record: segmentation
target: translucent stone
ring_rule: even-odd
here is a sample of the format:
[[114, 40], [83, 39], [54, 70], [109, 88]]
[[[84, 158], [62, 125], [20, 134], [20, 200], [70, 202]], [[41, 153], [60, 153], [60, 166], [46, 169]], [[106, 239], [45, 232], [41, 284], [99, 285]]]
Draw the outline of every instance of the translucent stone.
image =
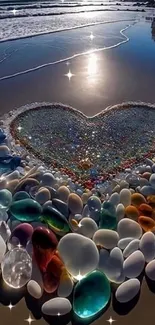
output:
[[40, 217], [42, 209], [39, 203], [31, 199], [23, 199], [25, 200], [16, 201], [12, 203], [9, 210], [13, 216], [17, 219], [21, 221], [26, 221], [28, 222], [36, 220]]
[[0, 190], [0, 209], [7, 209], [11, 203], [12, 199], [12, 195], [11, 192], [6, 189], [2, 189], [4, 190]]
[[103, 273], [99, 271], [92, 271], [94, 272], [90, 273], [76, 284], [74, 291], [73, 302], [73, 309], [76, 314], [81, 318], [88, 318], [94, 316], [99, 312], [106, 306], [109, 301], [111, 292], [110, 288], [110, 284], [104, 273]]
[[15, 248], [10, 251], [8, 251], [6, 255], [4, 257], [1, 264], [2, 274], [3, 279], [7, 285], [13, 288], [20, 288], [24, 286], [31, 278], [32, 268], [32, 261], [26, 250], [21, 248]]
[[69, 225], [67, 220], [63, 214], [53, 207], [49, 206], [48, 206], [43, 209], [43, 214], [42, 218], [44, 222], [48, 224], [48, 225], [54, 232], [58, 233], [58, 234], [62, 232], [62, 233], [66, 233], [70, 231]]
[[117, 223], [115, 207], [109, 202], [105, 202], [103, 205], [103, 209], [101, 210], [100, 215], [99, 228], [104, 229], [116, 229]]

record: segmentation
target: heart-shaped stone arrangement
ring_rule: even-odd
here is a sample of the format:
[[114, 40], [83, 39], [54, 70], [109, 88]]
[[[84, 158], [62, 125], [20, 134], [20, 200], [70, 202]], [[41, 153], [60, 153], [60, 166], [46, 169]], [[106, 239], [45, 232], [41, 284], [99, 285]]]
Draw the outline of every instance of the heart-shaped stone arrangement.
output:
[[98, 182], [106, 178], [109, 173], [121, 168], [127, 167], [136, 162], [145, 156], [150, 156], [154, 154], [155, 111], [153, 105], [131, 103], [115, 106], [110, 108], [93, 117], [87, 117], [80, 112], [72, 108], [57, 104], [46, 105], [25, 111], [18, 115], [11, 124], [11, 131], [13, 136], [19, 139], [21, 143], [49, 165], [57, 166], [76, 180], [85, 181], [92, 179]]

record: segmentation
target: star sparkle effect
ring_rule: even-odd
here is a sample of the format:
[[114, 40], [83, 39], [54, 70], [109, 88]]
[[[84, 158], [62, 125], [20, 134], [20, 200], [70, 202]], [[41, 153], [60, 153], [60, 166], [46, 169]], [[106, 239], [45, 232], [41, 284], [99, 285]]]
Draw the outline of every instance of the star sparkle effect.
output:
[[15, 8], [12, 10], [13, 15], [16, 15], [17, 11]]
[[68, 77], [68, 78], [70, 82], [70, 79], [75, 75], [73, 74], [72, 73], [69, 69], [69, 71], [66, 75], [65, 73], [65, 76]]
[[7, 307], [10, 309], [11, 312], [12, 308], [16, 307], [14, 306], [10, 303]]
[[29, 325], [31, 325], [32, 322], [35, 321], [31, 316], [30, 314], [29, 316], [26, 320], [25, 318], [26, 323], [27, 321]]
[[82, 280], [84, 277], [80, 272], [79, 270], [79, 274], [76, 276], [73, 277], [78, 281]]
[[110, 318], [106, 321], [109, 322], [110, 325], [114, 322], [117, 320], [115, 320], [110, 316]]
[[22, 129], [23, 128], [19, 125], [17, 128], [18, 131], [20, 132]]
[[91, 33], [89, 37], [91, 41], [92, 40], [93, 40], [95, 36], [94, 36], [92, 32]]

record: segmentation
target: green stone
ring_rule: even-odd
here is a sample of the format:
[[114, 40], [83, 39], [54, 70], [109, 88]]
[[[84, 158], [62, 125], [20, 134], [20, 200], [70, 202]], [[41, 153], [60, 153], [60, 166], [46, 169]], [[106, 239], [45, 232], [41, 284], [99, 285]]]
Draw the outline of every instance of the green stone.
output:
[[41, 218], [44, 222], [48, 224], [48, 225], [54, 232], [59, 233], [68, 233], [70, 230], [68, 222], [66, 218], [63, 214], [53, 207], [52, 206], [48, 206], [43, 209], [42, 218]]
[[12, 195], [10, 191], [6, 189], [2, 189], [4, 190], [0, 190], [0, 209], [7, 209], [8, 207], [11, 203], [12, 199]]
[[99, 228], [102, 229], [116, 229], [117, 224], [116, 211], [115, 206], [110, 202], [104, 202], [102, 206], [102, 208], [100, 214]]
[[42, 210], [42, 209], [39, 203], [31, 199], [27, 198], [22, 200], [16, 201], [12, 203], [9, 210], [12, 215], [17, 219], [21, 221], [25, 221], [29, 222], [38, 220], [41, 214]]
[[93, 271], [86, 276], [76, 284], [74, 291], [73, 298], [73, 309], [76, 315], [77, 315], [81, 318], [88, 318], [94, 316], [102, 310], [108, 303], [109, 302], [111, 293], [110, 284], [104, 273], [103, 273], [99, 271]]
[[18, 191], [20, 192], [15, 193], [13, 197], [13, 201], [17, 201], [22, 200], [29, 198], [30, 198], [30, 196], [27, 192], [23, 191]]

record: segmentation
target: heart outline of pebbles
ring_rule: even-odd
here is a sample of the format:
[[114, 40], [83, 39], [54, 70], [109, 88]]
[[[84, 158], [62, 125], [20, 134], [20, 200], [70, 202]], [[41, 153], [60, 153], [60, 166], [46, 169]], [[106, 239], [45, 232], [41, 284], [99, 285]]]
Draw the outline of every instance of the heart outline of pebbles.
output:
[[92, 117], [88, 117], [81, 112], [69, 106], [55, 103], [51, 104], [33, 104], [25, 108], [25, 106], [18, 110], [17, 114], [12, 114], [12, 120], [10, 123], [10, 131], [13, 138], [19, 140], [21, 145], [49, 166], [58, 167], [60, 171], [67, 173], [74, 181], [79, 180], [82, 182], [92, 180], [99, 182], [108, 178], [109, 173], [115, 173], [133, 165], [139, 162], [146, 157], [152, 157], [155, 153], [155, 143], [153, 136], [155, 129], [152, 122], [155, 112], [155, 106], [150, 104], [131, 102], [109, 107]]

